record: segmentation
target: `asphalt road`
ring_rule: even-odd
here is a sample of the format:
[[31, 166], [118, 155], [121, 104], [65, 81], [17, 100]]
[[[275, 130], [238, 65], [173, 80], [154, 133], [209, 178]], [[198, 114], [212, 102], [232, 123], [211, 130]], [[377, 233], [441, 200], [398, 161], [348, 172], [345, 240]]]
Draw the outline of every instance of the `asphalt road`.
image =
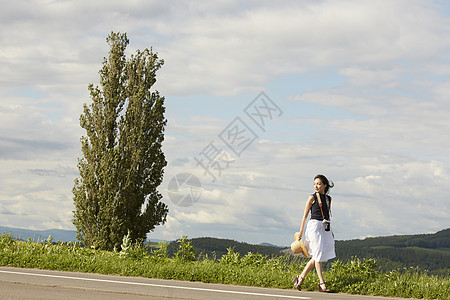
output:
[[243, 300], [265, 299], [269, 300], [280, 299], [310, 299], [314, 300], [327, 299], [339, 300], [344, 299], [386, 299], [394, 299], [398, 300], [401, 298], [393, 298], [347, 295], [348, 294], [329, 294], [313, 292], [267, 288], [247, 287], [228, 285], [214, 284], [145, 278], [116, 276], [96, 274], [28, 269], [5, 267], [0, 267], [0, 299], [67, 299], [86, 300], [147, 299], [209, 299], [220, 300], [224, 299]]

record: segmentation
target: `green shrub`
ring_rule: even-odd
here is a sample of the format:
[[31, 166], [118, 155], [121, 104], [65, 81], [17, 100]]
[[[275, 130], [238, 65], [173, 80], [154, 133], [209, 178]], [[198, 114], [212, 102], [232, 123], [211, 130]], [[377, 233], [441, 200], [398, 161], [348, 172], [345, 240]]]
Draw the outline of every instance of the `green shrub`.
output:
[[355, 259], [346, 264], [344, 264], [338, 260], [333, 263], [331, 269], [328, 273], [330, 279], [327, 279], [330, 288], [341, 291], [345, 290], [350, 293], [365, 289], [364, 285], [368, 282], [372, 281], [378, 274], [375, 270], [377, 266], [375, 261], [370, 259], [363, 262], [359, 259]]
[[[14, 240], [11, 235], [3, 234], [0, 238], [0, 265], [9, 266], [60, 270], [67, 271], [88, 272], [157, 278], [197, 281], [212, 283], [232, 284], [292, 289], [291, 279], [301, 272], [306, 264], [305, 259], [293, 262], [287, 257], [269, 257], [258, 254], [250, 253], [242, 257], [231, 248], [219, 261], [205, 257], [196, 261], [192, 245], [183, 236], [179, 243], [179, 249], [174, 258], [167, 258], [167, 243], [161, 242], [158, 247], [149, 254], [145, 252], [142, 243], [133, 244], [124, 239], [121, 252], [111, 252], [85, 248], [79, 243], [54, 243], [49, 239], [38, 242], [30, 241], [26, 242]], [[323, 272], [329, 288], [335, 292], [411, 298], [442, 299], [449, 300], [450, 279], [426, 274], [416, 269], [412, 269], [382, 273], [376, 270], [376, 262], [372, 260], [361, 260], [356, 258], [347, 263], [335, 261], [328, 271]], [[317, 290], [318, 280], [317, 276], [313, 270], [307, 277], [302, 286], [306, 290]]]
[[121, 257], [125, 257], [133, 259], [141, 259], [148, 254], [147, 253], [147, 252], [144, 245], [142, 241], [137, 241], [133, 243], [130, 236], [132, 232], [128, 231], [127, 235], [124, 236], [122, 241], [121, 250], [119, 254]]
[[241, 259], [240, 254], [235, 252], [234, 249], [235, 248], [227, 248], [227, 254], [223, 255], [219, 261], [220, 263], [228, 265], [236, 265], [240, 264]]
[[166, 260], [168, 257], [168, 248], [169, 244], [163, 241], [162, 241], [158, 243], [158, 248], [156, 249], [152, 249], [150, 253], [151, 253], [152, 257], [156, 259], [157, 260]]
[[186, 241], [187, 237], [188, 236], [182, 236], [182, 238], [176, 242], [180, 243], [179, 244], [179, 248], [177, 252], [175, 254], [175, 259], [184, 262], [188, 262], [195, 261], [196, 259], [196, 253], [194, 248], [191, 243], [191, 241]]

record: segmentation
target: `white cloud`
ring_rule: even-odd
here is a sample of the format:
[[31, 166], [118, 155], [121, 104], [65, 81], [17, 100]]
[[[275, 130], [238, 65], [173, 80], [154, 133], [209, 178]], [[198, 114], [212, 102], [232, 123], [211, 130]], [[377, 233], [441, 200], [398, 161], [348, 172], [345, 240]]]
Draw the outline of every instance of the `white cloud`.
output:
[[216, 213], [210, 212], [204, 210], [200, 210], [195, 213], [185, 214], [187, 213], [181, 212], [177, 215], [177, 219], [184, 222], [191, 223], [212, 224], [222, 224], [227, 223], [227, 217], [228, 216], [221, 216]]
[[[366, 65], [380, 64], [384, 68], [399, 60], [429, 60], [448, 47], [449, 22], [434, 9], [416, 1], [414, 6], [411, 2], [397, 1], [382, 3], [371, 1], [324, 1], [322, 2], [299, 2], [276, 8], [260, 5], [233, 17], [226, 16], [188, 15], [188, 21], [175, 30], [177, 38], [163, 46], [162, 54], [167, 50], [168, 69], [164, 71], [167, 81], [179, 83], [172, 90], [186, 92], [197, 90], [204, 92], [208, 90], [218, 93], [233, 94], [250, 85], [259, 89], [271, 79], [282, 74], [312, 70], [325, 66], [337, 66], [350, 69]], [[186, 74], [198, 74], [186, 82]], [[186, 51], [180, 52], [175, 50], [180, 44]], [[245, 84], [241, 85], [244, 77]]]

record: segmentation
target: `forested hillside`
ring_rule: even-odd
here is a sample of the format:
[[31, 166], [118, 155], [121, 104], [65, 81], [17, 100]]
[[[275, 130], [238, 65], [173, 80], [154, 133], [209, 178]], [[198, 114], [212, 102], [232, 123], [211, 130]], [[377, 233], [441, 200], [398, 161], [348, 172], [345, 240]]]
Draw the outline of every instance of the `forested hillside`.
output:
[[[228, 252], [227, 249], [232, 247], [236, 253], [240, 253], [242, 256], [247, 254], [248, 252], [257, 253], [264, 255], [271, 256], [279, 256], [283, 254], [279, 251], [283, 248], [273, 246], [257, 245], [247, 244], [249, 243], [238, 242], [233, 240], [213, 238], [205, 237], [200, 238], [189, 239], [196, 250], [198, 256], [199, 255], [211, 257], [215, 256], [218, 260], [219, 259]], [[169, 245], [168, 250], [169, 256], [173, 255], [173, 253], [177, 251], [178, 247], [177, 242], [173, 242]]]
[[412, 268], [418, 267], [423, 271], [427, 270], [431, 274], [450, 276], [450, 228], [433, 234], [408, 235], [398, 236], [381, 237], [367, 238], [362, 240], [336, 241], [336, 254], [340, 260], [347, 261], [353, 257], [366, 258], [372, 258], [376, 259], [380, 269], [383, 271], [388, 271], [393, 269]]
[[389, 246], [398, 248], [409, 247], [416, 247], [432, 249], [447, 248], [447, 250], [450, 250], [450, 228], [431, 234], [407, 235], [401, 235], [382, 237], [371, 237], [360, 240], [340, 241], [338, 242], [344, 244], [349, 244], [355, 246], [365, 247], [384, 246]]
[[[446, 276], [450, 276], [450, 228], [433, 234], [407, 235], [368, 238], [361, 240], [336, 241], [336, 249], [337, 259], [347, 262], [356, 257], [362, 259], [375, 258], [381, 271], [400, 270], [407, 268], [419, 268], [420, 271], [426, 271], [430, 274]], [[227, 253], [227, 248], [234, 248], [234, 251], [242, 256], [246, 255], [248, 252], [257, 253], [268, 256], [278, 256], [291, 254], [290, 249], [276, 247], [274, 246], [255, 245], [224, 239], [202, 237], [189, 240], [193, 245], [198, 256], [204, 256], [220, 258]], [[169, 256], [178, 250], [177, 242], [173, 242], [168, 246]]]

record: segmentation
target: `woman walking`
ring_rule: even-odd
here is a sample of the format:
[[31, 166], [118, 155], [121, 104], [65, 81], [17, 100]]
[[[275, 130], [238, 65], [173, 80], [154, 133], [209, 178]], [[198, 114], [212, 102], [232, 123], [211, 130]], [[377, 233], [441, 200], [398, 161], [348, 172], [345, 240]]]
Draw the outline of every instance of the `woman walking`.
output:
[[330, 189], [335, 185], [323, 175], [317, 175], [314, 179], [314, 184], [315, 194], [310, 195], [306, 203], [298, 239], [301, 240], [307, 217], [311, 211], [311, 217], [306, 226], [304, 244], [307, 249], [310, 256], [312, 257], [301, 274], [294, 277], [292, 284], [299, 290], [301, 290], [301, 286], [307, 274], [315, 267], [319, 280], [319, 292], [330, 292], [325, 283], [322, 272], [322, 263], [335, 257], [334, 237], [330, 225], [330, 218], [331, 198], [328, 194]]

